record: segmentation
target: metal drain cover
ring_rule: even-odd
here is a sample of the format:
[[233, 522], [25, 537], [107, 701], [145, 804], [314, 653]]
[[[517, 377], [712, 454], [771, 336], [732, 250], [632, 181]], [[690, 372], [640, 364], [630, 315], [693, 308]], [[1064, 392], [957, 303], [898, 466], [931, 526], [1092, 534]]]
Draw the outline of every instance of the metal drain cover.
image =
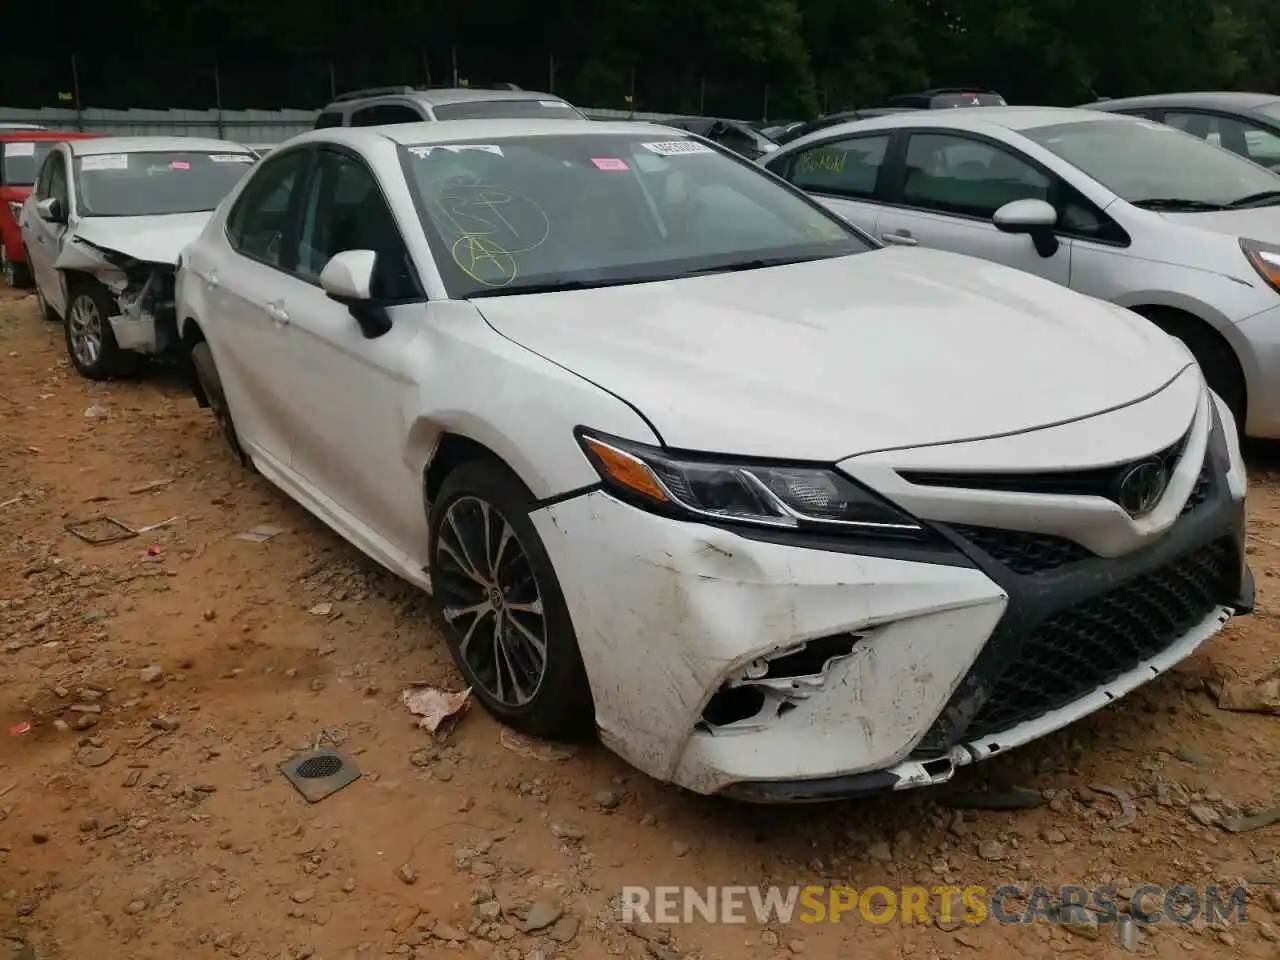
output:
[[308, 802], [315, 803], [337, 792], [360, 778], [361, 773], [353, 762], [336, 751], [329, 749], [321, 749], [307, 753], [281, 764], [280, 769], [283, 775]]

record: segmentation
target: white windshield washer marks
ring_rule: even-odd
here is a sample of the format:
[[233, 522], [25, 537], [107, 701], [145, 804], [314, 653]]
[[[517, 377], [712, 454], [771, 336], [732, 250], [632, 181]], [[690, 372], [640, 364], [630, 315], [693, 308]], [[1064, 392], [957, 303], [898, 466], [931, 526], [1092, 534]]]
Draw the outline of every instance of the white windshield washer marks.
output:
[[102, 154], [100, 155], [90, 155], [81, 158], [81, 171], [123, 170], [128, 168], [128, 154]]
[[236, 163], [251, 164], [255, 161], [251, 155], [245, 154], [219, 154], [215, 155], [210, 155], [209, 159], [213, 162], [218, 163]]
[[445, 145], [421, 145], [408, 147], [409, 152], [420, 158], [424, 158], [430, 155], [433, 151], [440, 150], [457, 153], [467, 151], [478, 151], [487, 152], [497, 156], [503, 156], [501, 147], [494, 145], [472, 144], [449, 144]]
[[4, 155], [8, 157], [23, 157], [34, 156], [36, 143], [28, 141], [7, 142], [3, 146]]
[[640, 145], [646, 149], [660, 156], [673, 156], [689, 154], [705, 154], [714, 152], [711, 148], [699, 142], [688, 140], [675, 140], [677, 141], [653, 142], [647, 142]]

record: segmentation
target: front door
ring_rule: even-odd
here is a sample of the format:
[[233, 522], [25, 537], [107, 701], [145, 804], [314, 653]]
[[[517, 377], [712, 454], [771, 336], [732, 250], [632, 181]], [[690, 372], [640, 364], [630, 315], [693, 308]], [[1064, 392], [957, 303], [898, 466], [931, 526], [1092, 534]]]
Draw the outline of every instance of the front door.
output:
[[[301, 222], [296, 279], [281, 303], [288, 329], [288, 350], [281, 377], [291, 388], [282, 402], [289, 404], [293, 470], [313, 494], [357, 521], [367, 549], [402, 564], [407, 556], [421, 556], [427, 539], [419, 465], [407, 463], [404, 456], [417, 389], [414, 355], [423, 348], [425, 297], [396, 220], [372, 171], [357, 154], [325, 146], [308, 190]], [[377, 302], [389, 311], [392, 321], [390, 332], [368, 340], [347, 307], [329, 298], [319, 284], [319, 276], [332, 255], [353, 249], [371, 249], [377, 253], [373, 291]]]
[[42, 200], [54, 198], [60, 202], [64, 214], [71, 216], [69, 180], [65, 153], [55, 149], [46, 157], [33, 193], [24, 207], [22, 215], [23, 238], [26, 244], [33, 276], [41, 295], [57, 313], [63, 314], [66, 308], [65, 295], [61, 277], [54, 265], [60, 252], [67, 229], [66, 223], [54, 223], [40, 218], [35, 211], [35, 205]]
[[1034, 198], [1053, 203], [1053, 177], [1011, 150], [986, 141], [949, 133], [912, 133], [906, 146], [904, 168], [894, 199], [896, 203], [883, 209], [877, 225], [877, 238], [890, 244], [936, 248], [993, 261], [1067, 285], [1070, 279], [1072, 240], [1061, 237], [1057, 251], [1047, 258], [1039, 254], [1030, 236], [1002, 233], [991, 220], [997, 209], [1014, 200]]

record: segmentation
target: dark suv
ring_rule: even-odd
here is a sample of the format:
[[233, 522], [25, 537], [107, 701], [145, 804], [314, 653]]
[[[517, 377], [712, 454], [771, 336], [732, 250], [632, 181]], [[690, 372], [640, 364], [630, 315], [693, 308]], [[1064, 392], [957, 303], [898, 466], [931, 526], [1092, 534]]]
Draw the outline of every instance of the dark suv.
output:
[[567, 101], [549, 94], [523, 90], [513, 84], [497, 84], [487, 87], [444, 88], [384, 87], [353, 91], [339, 96], [318, 115], [314, 125], [315, 129], [343, 126], [379, 126], [389, 124], [458, 119], [508, 119], [543, 118], [585, 119], [584, 115]]

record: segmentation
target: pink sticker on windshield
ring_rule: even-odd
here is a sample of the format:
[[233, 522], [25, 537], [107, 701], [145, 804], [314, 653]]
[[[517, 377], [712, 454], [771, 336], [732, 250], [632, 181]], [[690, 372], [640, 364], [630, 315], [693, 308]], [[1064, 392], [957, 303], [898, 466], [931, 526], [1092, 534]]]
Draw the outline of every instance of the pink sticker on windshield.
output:
[[627, 163], [623, 160], [619, 158], [592, 158], [591, 162], [599, 169], [609, 171], [625, 171], [629, 170]]
[[174, 161], [171, 165], [171, 169], [180, 170], [190, 170], [190, 163], [185, 161]]

